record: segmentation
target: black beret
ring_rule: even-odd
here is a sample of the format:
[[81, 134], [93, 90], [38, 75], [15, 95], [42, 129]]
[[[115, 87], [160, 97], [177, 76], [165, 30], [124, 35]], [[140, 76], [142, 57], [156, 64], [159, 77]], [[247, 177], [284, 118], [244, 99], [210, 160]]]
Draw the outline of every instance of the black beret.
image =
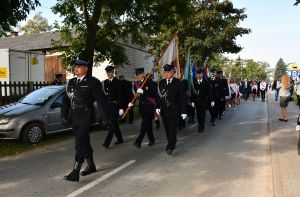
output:
[[197, 69], [196, 72], [198, 74], [203, 74], [204, 72], [204, 70], [202, 69]]
[[114, 66], [108, 65], [109, 66], [106, 66], [105, 70], [107, 71], [105, 72], [110, 72], [114, 70], [116, 68]]
[[170, 64], [165, 64], [167, 65], [164, 65], [163, 69], [164, 67], [164, 71], [169, 71], [174, 70], [174, 65]]
[[77, 59], [75, 62], [75, 67], [76, 65], [89, 67], [89, 66], [88, 62], [87, 62], [83, 60]]
[[144, 68], [136, 68], [135, 71], [136, 76], [137, 75], [143, 73], [144, 73]]

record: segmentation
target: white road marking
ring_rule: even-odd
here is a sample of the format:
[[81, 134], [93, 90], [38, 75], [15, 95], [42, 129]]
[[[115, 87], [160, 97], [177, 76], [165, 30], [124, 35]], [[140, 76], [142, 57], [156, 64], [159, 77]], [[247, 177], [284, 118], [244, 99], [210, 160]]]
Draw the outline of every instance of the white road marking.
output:
[[131, 165], [137, 161], [135, 160], [131, 160], [117, 168], [110, 172], [102, 176], [86, 185], [82, 187], [68, 195], [65, 197], [75, 197], [87, 190], [104, 181], [120, 171]]
[[196, 123], [192, 125], [187, 128], [191, 129], [198, 125], [198, 123]]

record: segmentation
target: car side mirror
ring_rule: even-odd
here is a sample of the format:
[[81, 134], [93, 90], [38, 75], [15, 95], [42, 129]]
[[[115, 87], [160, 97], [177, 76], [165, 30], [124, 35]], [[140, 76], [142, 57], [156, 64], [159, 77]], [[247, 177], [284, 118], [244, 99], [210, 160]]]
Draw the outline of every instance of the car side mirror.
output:
[[51, 108], [56, 108], [61, 107], [62, 104], [60, 103], [52, 103]]

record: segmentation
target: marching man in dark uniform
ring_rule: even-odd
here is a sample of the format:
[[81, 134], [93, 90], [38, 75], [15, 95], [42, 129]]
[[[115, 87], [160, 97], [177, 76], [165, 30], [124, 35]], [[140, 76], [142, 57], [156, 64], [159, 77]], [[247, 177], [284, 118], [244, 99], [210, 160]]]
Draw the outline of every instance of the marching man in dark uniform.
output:
[[109, 148], [109, 146], [115, 133], [117, 140], [114, 144], [117, 145], [123, 143], [123, 139], [119, 126], [118, 119], [118, 115], [122, 116], [124, 112], [123, 107], [124, 107], [124, 103], [122, 101], [122, 92], [121, 87], [119, 81], [115, 76], [114, 78], [114, 67], [109, 65], [105, 68], [108, 78], [109, 79], [104, 80], [103, 83], [103, 88], [106, 98], [107, 111], [108, 125], [108, 134], [103, 144], [104, 148]]
[[230, 97], [229, 92], [229, 88], [227, 80], [225, 76], [223, 76], [223, 72], [221, 69], [219, 72], [218, 70], [218, 75], [220, 78], [222, 82], [223, 90], [223, 92], [225, 93], [221, 94], [223, 98], [221, 98], [221, 106], [218, 116], [218, 117], [220, 120], [222, 116], [225, 112], [226, 106], [226, 99], [227, 101]]
[[96, 167], [94, 163], [93, 156], [93, 150], [90, 143], [90, 138], [89, 134], [92, 125], [95, 121], [95, 111], [93, 103], [96, 101], [101, 112], [104, 108], [104, 102], [105, 98], [102, 90], [100, 81], [92, 76], [88, 76], [87, 73], [89, 64], [85, 61], [80, 60], [76, 60], [75, 65], [74, 73], [78, 76], [71, 79], [68, 84], [66, 90], [66, 95], [63, 100], [62, 107], [62, 122], [65, 123], [70, 122], [73, 128], [75, 136], [75, 151], [76, 149], [74, 169], [63, 179], [70, 181], [79, 181], [79, 173], [85, 158], [87, 162], [87, 166], [80, 174], [83, 176], [88, 175], [96, 171]]
[[177, 130], [177, 126], [178, 118], [186, 119], [187, 113], [186, 98], [183, 85], [180, 80], [174, 77], [175, 71], [173, 65], [166, 64], [164, 67], [165, 75], [165, 79], [160, 80], [158, 87], [158, 93], [159, 97], [157, 97], [158, 105], [156, 111], [157, 114], [161, 114], [168, 142], [166, 149], [167, 154], [172, 155], [174, 149], [175, 149], [177, 138], [176, 140]]
[[[134, 144], [137, 148], [141, 148], [141, 144], [146, 133], [147, 133], [149, 141], [148, 147], [149, 146], [153, 146], [155, 142], [155, 137], [154, 139], [152, 121], [155, 115], [156, 102], [155, 100], [157, 97], [157, 84], [150, 78], [147, 80], [143, 88], [140, 88], [145, 79], [144, 70], [144, 68], [136, 68], [135, 73], [137, 80], [134, 84], [134, 91], [139, 94], [139, 112], [140, 110], [142, 120], [141, 125], [140, 133], [136, 140]], [[130, 102], [129, 104], [130, 108], [132, 105]]]
[[205, 128], [205, 123], [206, 111], [208, 103], [210, 100], [210, 105], [212, 108], [215, 104], [213, 100], [211, 100], [212, 96], [211, 93], [211, 89], [209, 84], [207, 80], [203, 79], [203, 70], [197, 70], [196, 73], [196, 78], [192, 83], [192, 93], [191, 91], [192, 99], [192, 106], [195, 106], [196, 108], [198, 123], [198, 132], [201, 133]]
[[219, 76], [216, 69], [212, 69], [211, 71], [213, 76], [210, 79], [210, 83], [212, 94], [212, 99], [214, 102], [215, 103], [211, 103], [210, 107], [209, 107], [211, 115], [211, 120], [212, 126], [215, 126], [215, 121], [220, 113], [221, 113], [222, 102], [225, 97], [224, 92], [222, 81]]

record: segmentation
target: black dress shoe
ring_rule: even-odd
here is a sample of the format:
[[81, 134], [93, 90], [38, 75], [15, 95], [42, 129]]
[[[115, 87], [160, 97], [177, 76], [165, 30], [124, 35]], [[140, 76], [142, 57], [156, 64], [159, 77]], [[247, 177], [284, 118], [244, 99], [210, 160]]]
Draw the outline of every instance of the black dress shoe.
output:
[[141, 144], [136, 142], [134, 144], [132, 144], [138, 148], [141, 148]]
[[64, 177], [65, 180], [73, 182], [79, 182], [79, 170], [77, 170], [73, 169], [69, 174]]
[[172, 149], [167, 149], [166, 152], [168, 155], [172, 155], [173, 151]]
[[148, 146], [153, 146], [155, 143], [156, 142], [149, 142]]
[[83, 176], [85, 176], [93, 173], [96, 172], [96, 166], [89, 166], [89, 165], [82, 171], [81, 171], [80, 175]]
[[103, 144], [102, 145], [105, 149], [109, 149], [109, 145]]
[[88, 158], [86, 158], [87, 163], [87, 167], [82, 171], [81, 172], [80, 174], [83, 176], [85, 176], [93, 173], [96, 172], [96, 167], [94, 161], [93, 156], [92, 156]]
[[79, 182], [79, 174], [82, 164], [77, 162], [75, 162], [74, 165], [73, 169], [69, 174], [64, 177], [65, 180], [73, 182]]
[[117, 145], [122, 144], [124, 142], [122, 141], [118, 141], [113, 144]]

